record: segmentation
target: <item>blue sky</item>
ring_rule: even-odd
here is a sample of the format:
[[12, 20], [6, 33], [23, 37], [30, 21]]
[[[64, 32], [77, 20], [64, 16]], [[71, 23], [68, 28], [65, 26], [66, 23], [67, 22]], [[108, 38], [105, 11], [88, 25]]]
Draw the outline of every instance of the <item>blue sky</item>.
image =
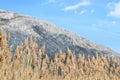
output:
[[120, 13], [120, 1], [118, 0], [1, 0], [0, 3], [0, 9], [11, 11], [28, 15], [35, 17], [39, 19], [47, 21], [55, 24], [59, 27], [69, 30], [79, 35], [97, 43], [109, 47], [114, 50], [120, 53]]

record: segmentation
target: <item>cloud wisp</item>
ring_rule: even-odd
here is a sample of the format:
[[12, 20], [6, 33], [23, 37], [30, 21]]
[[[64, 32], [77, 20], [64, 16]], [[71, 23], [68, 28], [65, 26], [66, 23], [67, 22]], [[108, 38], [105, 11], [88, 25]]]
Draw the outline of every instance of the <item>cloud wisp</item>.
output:
[[90, 12], [92, 14], [96, 11], [93, 9], [91, 9]]
[[64, 7], [63, 10], [67, 11], [70, 10], [75, 10], [82, 6], [86, 6], [90, 5], [90, 2], [86, 0], [83, 0], [83, 1], [76, 4]]
[[111, 3], [108, 3], [107, 7], [110, 9], [110, 13], [109, 11], [108, 16], [111, 16], [120, 18], [120, 2], [115, 2], [117, 3], [113, 2], [109, 2]]
[[81, 15], [86, 13], [88, 11], [84, 9], [84, 10], [79, 11], [81, 12], [75, 11], [75, 14], [77, 14]]

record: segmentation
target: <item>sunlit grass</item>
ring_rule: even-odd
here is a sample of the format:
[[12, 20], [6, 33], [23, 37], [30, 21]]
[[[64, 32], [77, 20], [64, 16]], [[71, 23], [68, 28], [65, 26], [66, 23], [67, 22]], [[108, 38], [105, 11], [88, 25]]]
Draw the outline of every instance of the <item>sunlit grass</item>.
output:
[[6, 35], [3, 35], [2, 30], [0, 30], [0, 80], [119, 80], [120, 76], [120, 62], [115, 59], [111, 58], [107, 58], [103, 56], [98, 56], [98, 54], [96, 54], [96, 56], [85, 58], [84, 55], [79, 55], [77, 59], [76, 60], [76, 56], [72, 53], [72, 51], [68, 49], [67, 53], [60, 51], [60, 53], [55, 55], [53, 59], [51, 59], [48, 55], [44, 53], [45, 47], [46, 46], [41, 47], [39, 50], [38, 45], [36, 42], [36, 37], [27, 38], [24, 43], [23, 46], [19, 46], [19, 44], [16, 48], [16, 50], [13, 56], [11, 56], [12, 52], [12, 46], [8, 47], [7, 42], [10, 37], [10, 34]]

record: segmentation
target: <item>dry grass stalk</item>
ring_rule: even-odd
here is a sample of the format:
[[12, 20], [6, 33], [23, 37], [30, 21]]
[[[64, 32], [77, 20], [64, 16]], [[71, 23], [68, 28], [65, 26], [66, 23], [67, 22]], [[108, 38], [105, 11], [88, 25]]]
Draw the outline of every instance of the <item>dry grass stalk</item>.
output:
[[[67, 53], [63, 53], [61, 50], [60, 53], [55, 55], [53, 59], [50, 60], [49, 56], [48, 55], [44, 53], [45, 49], [45, 46], [38, 50], [38, 46], [36, 42], [36, 37], [32, 38], [31, 36], [30, 41], [28, 41], [28, 37], [25, 41], [21, 49], [20, 45], [16, 47], [16, 50], [14, 55], [14, 59], [12, 59], [13, 57], [11, 56], [12, 52], [12, 46], [10, 47], [7, 46], [7, 42], [9, 38], [3, 35], [2, 30], [0, 30], [0, 73], [3, 73], [1, 74], [0, 75], [0, 79], [5, 80], [119, 80], [120, 76], [120, 62], [117, 60], [113, 58], [108, 58], [102, 55], [101, 58], [97, 53], [96, 56], [85, 58], [84, 55], [79, 55], [77, 59], [76, 58], [75, 53], [74, 55], [70, 49], [69, 48]], [[33, 49], [32, 47], [33, 45]], [[9, 34], [8, 35], [9, 37]]]

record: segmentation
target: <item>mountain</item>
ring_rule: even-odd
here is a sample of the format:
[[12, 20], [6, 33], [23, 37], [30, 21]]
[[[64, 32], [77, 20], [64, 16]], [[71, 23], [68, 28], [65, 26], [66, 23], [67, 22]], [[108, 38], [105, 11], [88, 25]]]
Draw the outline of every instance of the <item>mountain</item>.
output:
[[119, 55], [114, 51], [108, 48], [101, 45], [99, 45], [91, 41], [77, 35], [69, 31], [62, 29], [61, 29], [57, 27], [53, 24], [40, 20], [37, 19], [29, 16], [27, 16], [20, 14], [7, 11], [3, 10], [0, 10], [0, 29], [1, 29], [6, 33], [10, 32], [11, 36], [11, 37], [8, 44], [11, 45], [12, 43], [14, 50], [17, 44], [22, 45], [26, 37], [34, 36], [34, 35], [38, 36], [37, 43], [39, 44], [39, 48], [40, 47], [44, 45], [45, 45], [45, 53], [46, 53], [50, 56], [54, 56], [54, 54], [59, 53], [60, 49], [61, 50], [64, 52], [66, 52], [68, 48], [77, 55], [80, 54], [89, 55], [93, 55], [97, 53], [100, 55], [102, 54], [107, 56], [118, 57]]

